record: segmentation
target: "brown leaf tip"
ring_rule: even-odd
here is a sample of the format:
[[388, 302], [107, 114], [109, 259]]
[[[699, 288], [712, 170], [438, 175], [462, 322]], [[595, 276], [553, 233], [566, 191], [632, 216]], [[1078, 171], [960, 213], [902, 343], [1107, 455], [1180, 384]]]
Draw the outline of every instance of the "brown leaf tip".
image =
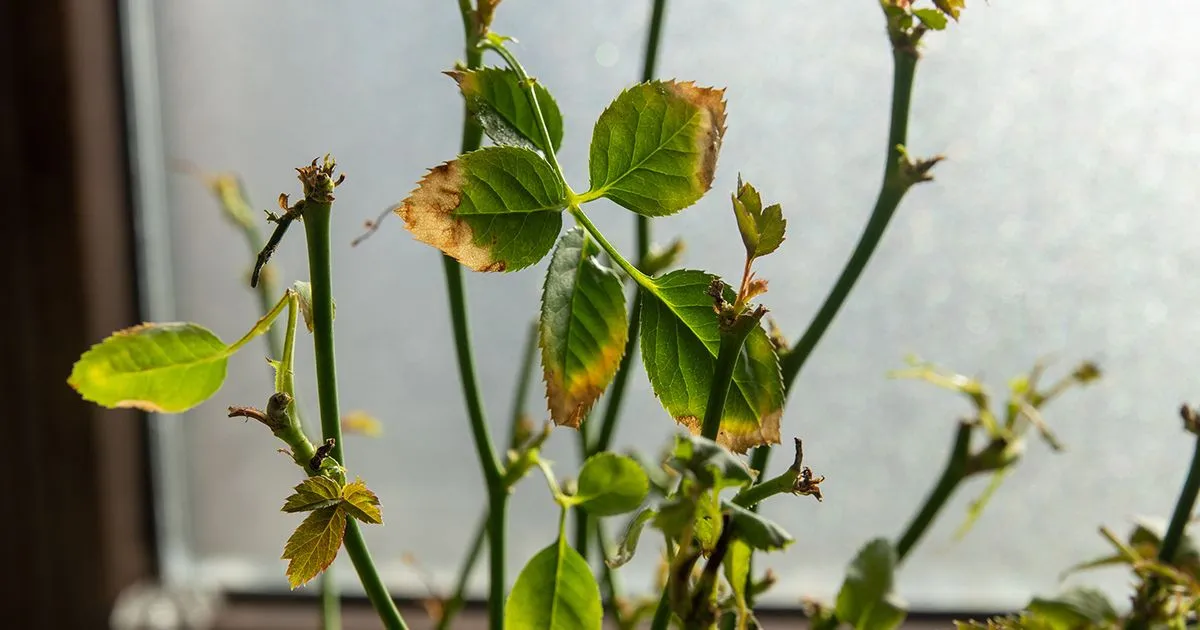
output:
[[725, 89], [721, 88], [701, 87], [692, 82], [667, 81], [661, 84], [669, 93], [698, 107], [704, 115], [704, 119], [701, 123], [701, 132], [696, 137], [697, 149], [701, 156], [701, 168], [697, 178], [704, 191], [710, 190], [715, 173], [717, 159], [726, 128], [726, 104], [724, 99]]
[[396, 207], [395, 213], [403, 219], [406, 228], [418, 240], [436, 248], [476, 271], [504, 271], [507, 262], [493, 260], [491, 252], [475, 243], [474, 232], [464, 219], [454, 215], [461, 202], [464, 175], [456, 160], [451, 160], [431, 169], [420, 181], [409, 197]]

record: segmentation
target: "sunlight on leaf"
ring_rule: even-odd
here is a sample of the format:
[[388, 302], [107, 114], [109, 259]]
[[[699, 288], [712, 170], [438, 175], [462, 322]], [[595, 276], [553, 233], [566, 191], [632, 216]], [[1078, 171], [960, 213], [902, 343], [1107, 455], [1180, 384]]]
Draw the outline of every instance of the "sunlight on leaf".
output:
[[229, 349], [214, 333], [199, 325], [188, 323], [142, 324], [116, 332], [83, 354], [74, 367], [67, 382], [86, 400], [108, 408], [131, 407], [152, 412], [177, 413], [185, 411], [205, 401], [219, 389], [225, 377]]
[[[644, 364], [652, 386], [661, 403], [676, 421], [699, 434], [715, 369], [720, 337], [718, 320], [711, 296], [706, 292], [714, 276], [696, 270], [679, 270], [653, 280], [658, 289], [656, 295], [648, 293], [643, 301], [641, 351]], [[756, 326], [747, 339], [735, 366], [735, 371], [723, 414], [717, 442], [740, 454], [753, 447], [780, 442], [779, 426], [783, 407], [783, 388], [778, 359], [774, 347], [761, 326]], [[732, 304], [735, 295], [728, 290], [727, 300]]]
[[[506, 68], [482, 68], [474, 70], [456, 70], [445, 73], [458, 83], [468, 109], [473, 114], [489, 137], [499, 145], [512, 145], [545, 150], [532, 105], [515, 72]], [[547, 89], [540, 83], [535, 83], [534, 88], [539, 106], [542, 111], [554, 150], [559, 150], [563, 135], [563, 120], [557, 104]]]
[[637, 461], [629, 457], [609, 452], [601, 452], [588, 458], [581, 469], [577, 484], [578, 488], [575, 497], [591, 516], [609, 516], [633, 511], [639, 507], [649, 492], [649, 481], [647, 475]]
[[281, 558], [289, 561], [286, 573], [290, 587], [294, 589], [310, 581], [327, 568], [335, 559], [343, 540], [346, 524], [345, 512], [339, 507], [327, 507], [311, 512], [296, 529], [288, 540]]
[[338, 505], [342, 502], [342, 493], [343, 489], [339, 483], [327, 477], [318, 475], [307, 478], [294, 488], [294, 493], [286, 499], [281, 511], [290, 513], [315, 510]]
[[383, 524], [380, 506], [380, 502], [377, 496], [369, 489], [361, 478], [357, 478], [354, 482], [348, 484], [342, 489], [341, 496], [344, 501], [343, 507], [347, 514], [363, 522], [373, 524]]
[[345, 432], [358, 434], [373, 438], [381, 436], [383, 432], [383, 423], [376, 417], [365, 411], [359, 410], [354, 410], [342, 416], [341, 423], [342, 427]]
[[602, 626], [603, 611], [599, 588], [591, 569], [584, 559], [560, 537], [557, 541], [536, 554], [521, 571], [506, 602], [504, 619], [506, 627], [536, 630], [598, 630]]
[[617, 275], [596, 259], [599, 249], [583, 230], [577, 227], [563, 234], [551, 259], [544, 283], [538, 331], [549, 410], [555, 423], [577, 428], [592, 406], [611, 382], [624, 354], [628, 333], [624, 290]]
[[463, 155], [430, 170], [417, 187], [395, 210], [415, 239], [432, 245], [475, 271], [513, 271], [527, 267], [541, 260], [553, 245], [561, 228], [561, 211], [566, 203], [565, 190], [551, 166], [536, 152], [516, 147], [490, 147]]
[[648, 216], [663, 216], [675, 213], [695, 203], [711, 188], [725, 126], [724, 90], [699, 87], [690, 82], [657, 81], [637, 85], [622, 92], [599, 117], [593, 131], [589, 163], [591, 190], [634, 212]]

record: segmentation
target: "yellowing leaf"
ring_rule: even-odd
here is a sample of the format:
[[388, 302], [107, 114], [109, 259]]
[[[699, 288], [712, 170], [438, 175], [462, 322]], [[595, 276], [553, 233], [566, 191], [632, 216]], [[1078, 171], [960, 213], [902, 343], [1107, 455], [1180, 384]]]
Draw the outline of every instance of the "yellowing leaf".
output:
[[621, 281], [613, 271], [600, 264], [595, 256], [600, 250], [580, 228], [574, 228], [564, 234], [554, 252], [545, 279], [538, 330], [549, 409], [555, 424], [577, 427], [613, 378], [624, 354], [627, 336], [625, 298]]
[[220, 387], [225, 377], [229, 349], [215, 334], [201, 326], [189, 323], [142, 324], [118, 331], [83, 354], [74, 366], [67, 383], [79, 392], [84, 399], [106, 407], [131, 407], [151, 412], [176, 413], [186, 411], [212, 396]]
[[346, 525], [346, 514], [340, 507], [326, 507], [311, 512], [295, 530], [288, 540], [281, 558], [289, 561], [286, 572], [290, 587], [294, 589], [305, 584], [317, 576], [332, 564], [342, 544]]
[[342, 500], [342, 494], [343, 490], [340, 484], [330, 478], [318, 475], [307, 478], [294, 488], [294, 493], [286, 499], [282, 511], [290, 513], [305, 511], [311, 511], [327, 507], [337, 506]]
[[411, 194], [395, 210], [415, 238], [435, 247], [475, 271], [513, 271], [535, 264], [549, 252], [561, 228], [561, 212], [566, 203], [565, 189], [550, 165], [534, 151], [515, 147], [490, 147], [463, 155], [430, 170]]
[[367, 412], [359, 410], [356, 410], [343, 415], [341, 422], [343, 430], [350, 433], [355, 433], [371, 437], [379, 437], [383, 431], [383, 425], [381, 421]]
[[[714, 374], [720, 339], [719, 324], [708, 289], [713, 279], [712, 275], [696, 270], [678, 270], [653, 280], [657, 290], [643, 300], [641, 347], [643, 362], [652, 387], [660, 402], [673, 417], [695, 434], [699, 434]], [[784, 399], [778, 359], [774, 347], [759, 325], [748, 336], [737, 361], [716, 441], [734, 452], [742, 453], [752, 447], [780, 442], [780, 423]], [[727, 301], [734, 302], [733, 292], [728, 290]]]
[[701, 198], [711, 187], [725, 126], [724, 90], [700, 87], [691, 82], [656, 81], [637, 85], [621, 93], [600, 116], [594, 128], [590, 150], [589, 165], [591, 191], [602, 195], [630, 210], [646, 216], [665, 216], [686, 208]]
[[342, 506], [349, 515], [363, 522], [374, 524], [383, 524], [379, 499], [366, 485], [360, 477], [353, 482], [346, 485], [342, 490], [341, 496], [344, 501]]

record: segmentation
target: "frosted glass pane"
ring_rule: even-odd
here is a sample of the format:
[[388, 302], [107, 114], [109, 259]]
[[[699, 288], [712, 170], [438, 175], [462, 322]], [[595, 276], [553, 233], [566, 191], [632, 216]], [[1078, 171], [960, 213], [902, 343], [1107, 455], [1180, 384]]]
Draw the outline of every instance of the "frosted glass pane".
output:
[[[783, 605], [831, 595], [856, 547], [874, 535], [896, 536], [938, 473], [964, 403], [921, 384], [884, 379], [910, 352], [985, 378], [997, 389], [1043, 354], [1057, 357], [1063, 370], [1080, 358], [1097, 358], [1108, 372], [1101, 384], [1056, 403], [1046, 414], [1069, 449], [1057, 456], [1036, 444], [974, 531], [957, 543], [952, 534], [979, 485], [965, 487], [902, 573], [901, 590], [916, 608], [997, 609], [1056, 588], [1060, 569], [1105, 550], [1095, 528], [1103, 523], [1123, 529], [1132, 515], [1168, 513], [1190, 450], [1173, 410], [1197, 389], [1189, 349], [1200, 344], [1199, 301], [1183, 276], [1200, 265], [1193, 235], [1200, 139], [1194, 64], [1200, 49], [1194, 30], [1200, 7], [1182, 0], [1157, 2], [1131, 25], [1126, 4], [1074, 1], [973, 4], [960, 25], [930, 39], [916, 82], [910, 149], [918, 155], [946, 152], [935, 182], [909, 194], [863, 280], [797, 383], [783, 423], [784, 437], [803, 436], [810, 466], [828, 477], [823, 505], [809, 499], [775, 500], [765, 510], [798, 536], [794, 547], [768, 561], [780, 578], [770, 601]], [[374, 555], [398, 592], [423, 595], [422, 575], [401, 559], [410, 552], [436, 587], [449, 585], [485, 500], [458, 390], [439, 255], [412, 240], [393, 217], [372, 240], [351, 249], [364, 220], [404, 197], [427, 168], [456, 155], [461, 107], [453, 82], [440, 74], [460, 56], [461, 25], [453, 2], [209, 2], [155, 3], [162, 126], [167, 158], [242, 174], [258, 207], [271, 208], [278, 193], [299, 191], [291, 168], [331, 151], [349, 176], [335, 207], [337, 333], [343, 406], [373, 411], [387, 425], [383, 439], [347, 438], [350, 468], [368, 479], [383, 501], [386, 528], [367, 528]], [[713, 194], [685, 213], [654, 224], [660, 242], [681, 235], [688, 243], [687, 265], [736, 276], [741, 255], [727, 198], [739, 171], [789, 216], [790, 238], [760, 269], [773, 289], [765, 300], [788, 335], [799, 335], [840, 269], [870, 211], [882, 171], [891, 61], [875, 2], [687, 1], [669, 8], [660, 73], [728, 87], [729, 125]], [[281, 545], [298, 518], [277, 511], [297, 475], [265, 430], [224, 417], [226, 405], [264, 405], [271, 383], [259, 351], [235, 357], [225, 389], [182, 420], [185, 450], [160, 455], [187, 483], [163, 500], [187, 510], [189, 526], [167, 534], [185, 542], [192, 574], [236, 588], [285, 589]], [[520, 37], [516, 52], [555, 95], [568, 124], [560, 160], [582, 189], [591, 123], [614, 95], [637, 78], [649, 2], [508, 2], [502, 4], [496, 30]], [[171, 240], [169, 259], [148, 261], [171, 272], [175, 317], [207, 324], [228, 340], [255, 319], [255, 300], [239, 281], [249, 266], [243, 245], [196, 180], [171, 172], [166, 208]], [[520, 273], [468, 276], [476, 354], [491, 422], [501, 436], [526, 324], [534, 314], [545, 264]], [[529, 480], [511, 501], [511, 573], [552, 537], [555, 510], [541, 482]], [[632, 379], [617, 445], [658, 449], [675, 429], [651, 393], [640, 367]], [[632, 220], [612, 204], [595, 206], [592, 215], [620, 248], [632, 246]], [[293, 233], [276, 256], [288, 281], [306, 276], [301, 235]], [[575, 433], [561, 429], [547, 447], [563, 477], [575, 470]], [[647, 546], [626, 572], [631, 589], [649, 585], [655, 549]], [[307, 405], [315, 408], [307, 338], [297, 360]], [[1119, 590], [1122, 575], [1089, 576]]]

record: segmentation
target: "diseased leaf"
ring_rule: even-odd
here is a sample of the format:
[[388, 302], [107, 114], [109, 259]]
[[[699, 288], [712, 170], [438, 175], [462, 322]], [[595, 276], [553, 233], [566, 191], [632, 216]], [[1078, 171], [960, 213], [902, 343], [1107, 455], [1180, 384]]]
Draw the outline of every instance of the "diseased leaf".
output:
[[719, 444], [701, 436], [691, 435], [676, 435], [675, 446], [668, 464], [676, 470], [690, 472], [703, 487], [719, 489], [733, 485], [739, 486], [753, 481], [753, 475], [746, 463]]
[[560, 537], [557, 541], [536, 554], [522, 570], [513, 587], [505, 607], [505, 627], [514, 629], [549, 630], [585, 630], [601, 628], [603, 613], [599, 588], [587, 562]]
[[948, 23], [947, 15], [936, 9], [925, 8], [923, 9], [913, 9], [913, 15], [923, 23], [927, 27], [933, 30], [944, 30]]
[[219, 389], [225, 377], [229, 349], [215, 334], [203, 327], [192, 323], [164, 323], [142, 325], [118, 331], [83, 354], [75, 364], [67, 383], [86, 400], [108, 408], [130, 407], [152, 412], [177, 413], [185, 411], [205, 401]]
[[346, 513], [339, 507], [321, 508], [310, 513], [291, 535], [286, 544], [281, 558], [289, 561], [286, 573], [291, 588], [294, 589], [308, 582], [325, 570], [335, 559], [343, 540], [346, 524]]
[[639, 507], [649, 491], [649, 481], [646, 474], [635, 460], [629, 457], [609, 452], [601, 452], [588, 458], [581, 469], [577, 485], [578, 489], [575, 497], [591, 516], [609, 516], [633, 511]]
[[410, 196], [397, 207], [396, 212], [416, 239], [431, 245], [476, 271], [513, 271], [535, 264], [550, 250], [561, 228], [561, 211], [566, 202], [564, 186], [548, 163], [532, 150], [513, 147], [490, 147], [463, 155], [430, 170]]
[[1034, 598], [1027, 607], [1028, 611], [1048, 623], [1057, 630], [1072, 630], [1076, 628], [1102, 627], [1116, 619], [1118, 614], [1103, 592], [1093, 588], [1083, 587], [1076, 587], [1049, 598]]
[[625, 296], [621, 282], [616, 274], [596, 259], [599, 249], [583, 230], [577, 227], [566, 232], [560, 240], [552, 258], [545, 278], [538, 331], [549, 410], [556, 424], [577, 427], [607, 386], [611, 383], [624, 353], [627, 335]]
[[839, 620], [852, 626], [858, 630], [890, 630], [899, 626], [907, 614], [893, 590], [896, 553], [890, 542], [880, 538], [871, 541], [864, 546], [848, 567], [845, 579], [837, 597], [836, 612]]
[[[675, 419], [694, 433], [699, 434], [715, 367], [720, 340], [719, 326], [712, 299], [706, 291], [715, 276], [696, 270], [680, 270], [652, 280], [658, 289], [643, 298], [641, 353], [652, 386], [664, 407]], [[761, 326], [756, 326], [747, 339], [735, 366], [733, 382], [727, 398], [717, 442], [735, 452], [742, 453], [752, 447], [780, 442], [779, 424], [783, 405], [783, 388], [778, 359], [773, 346]], [[733, 291], [727, 291], [727, 302], [735, 302]]]
[[656, 81], [634, 86], [621, 93], [600, 116], [593, 130], [589, 164], [591, 191], [601, 194], [628, 209], [647, 216], [662, 216], [672, 214], [693, 204], [711, 188], [725, 125], [724, 90], [699, 87], [690, 82]]
[[[475, 70], [456, 70], [445, 73], [458, 83], [468, 109], [477, 119], [485, 132], [496, 144], [520, 146], [545, 150], [533, 109], [516, 73], [508, 68], [482, 68]], [[563, 120], [557, 104], [547, 89], [540, 83], [535, 83], [534, 88], [555, 152], [560, 147], [563, 135]]]
[[606, 564], [611, 568], [618, 568], [629, 562], [633, 557], [636, 550], [641, 533], [647, 523], [654, 519], [657, 514], [656, 510], [648, 507], [643, 509], [631, 519], [614, 557], [605, 559]]
[[755, 549], [770, 551], [782, 549], [794, 542], [794, 538], [779, 525], [755, 512], [746, 509], [727, 501], [722, 501], [722, 508], [731, 514], [735, 538], [745, 542]]
[[377, 496], [369, 489], [361, 478], [357, 478], [354, 482], [348, 484], [341, 490], [341, 497], [344, 501], [343, 506], [347, 514], [363, 522], [373, 524], [383, 524], [380, 506], [380, 502]]
[[294, 493], [285, 500], [281, 511], [291, 513], [315, 510], [338, 505], [342, 502], [342, 496], [343, 488], [334, 480], [324, 476], [317, 475], [307, 478], [294, 488]]

